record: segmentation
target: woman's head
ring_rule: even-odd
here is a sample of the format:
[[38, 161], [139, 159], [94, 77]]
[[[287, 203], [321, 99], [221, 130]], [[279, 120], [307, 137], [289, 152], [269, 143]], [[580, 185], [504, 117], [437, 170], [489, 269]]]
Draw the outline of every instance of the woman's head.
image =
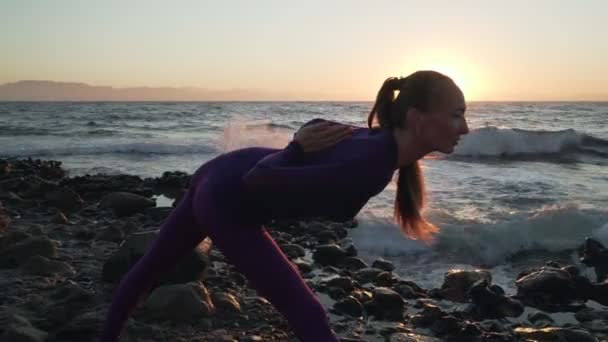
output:
[[[368, 125], [371, 127], [375, 118], [381, 127], [397, 131], [397, 136], [407, 134], [416, 139], [416, 145], [423, 149], [426, 154], [435, 151], [451, 154], [460, 136], [468, 133], [468, 127], [464, 115], [466, 108], [464, 97], [459, 87], [447, 76], [435, 71], [418, 71], [404, 78], [390, 78], [385, 81], [378, 94], [376, 103], [368, 118]], [[396, 90], [398, 94], [395, 99]]]
[[[418, 71], [404, 78], [390, 78], [385, 81], [378, 93], [376, 101], [368, 117], [368, 125], [371, 129], [375, 121], [381, 128], [392, 130], [397, 140], [406, 139], [419, 150], [414, 153], [422, 156], [433, 151], [451, 153], [461, 135], [468, 133], [468, 127], [464, 117], [465, 105], [464, 96], [456, 84], [447, 76], [434, 71]], [[399, 165], [399, 172], [394, 214], [404, 233], [410, 237], [429, 241], [439, 229], [422, 218], [421, 212], [424, 206], [425, 197], [424, 182], [420, 166], [417, 160], [404, 165]], [[395, 91], [399, 92], [396, 98]], [[401, 154], [409, 151], [400, 151]]]

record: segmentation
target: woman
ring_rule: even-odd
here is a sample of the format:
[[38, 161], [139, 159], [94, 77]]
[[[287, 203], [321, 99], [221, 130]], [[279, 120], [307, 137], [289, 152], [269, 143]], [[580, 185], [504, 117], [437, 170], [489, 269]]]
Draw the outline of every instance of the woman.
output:
[[[462, 92], [449, 77], [434, 71], [418, 71], [404, 78], [389, 78], [383, 84], [368, 118], [368, 128], [356, 128], [314, 120], [299, 130], [287, 147], [281, 150], [257, 147], [241, 149], [224, 154], [202, 165], [194, 174], [188, 192], [163, 225], [158, 237], [149, 250], [122, 280], [115, 294], [100, 341], [116, 341], [139, 296], [164, 272], [170, 269], [185, 254], [209, 236], [225, 257], [243, 273], [260, 294], [265, 297], [285, 316], [295, 333], [302, 341], [319, 342], [339, 340], [332, 331], [324, 308], [262, 225], [272, 219], [320, 216], [341, 220], [354, 217], [370, 198], [381, 192], [391, 180], [395, 170], [399, 169], [395, 207], [395, 218], [406, 235], [428, 241], [438, 229], [421, 217], [424, 197], [424, 187], [418, 160], [432, 151], [451, 153], [461, 135], [469, 132], [464, 116], [465, 104]], [[395, 99], [394, 91], [400, 92]]]

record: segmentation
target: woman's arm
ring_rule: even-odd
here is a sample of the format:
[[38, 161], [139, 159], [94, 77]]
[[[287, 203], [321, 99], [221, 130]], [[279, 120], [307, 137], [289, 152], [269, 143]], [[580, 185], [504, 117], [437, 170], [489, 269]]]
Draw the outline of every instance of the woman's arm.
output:
[[380, 166], [375, 164], [373, 154], [368, 152], [370, 147], [363, 141], [352, 141], [340, 156], [340, 160], [328, 161], [322, 164], [306, 165], [299, 165], [295, 163], [303, 153], [297, 142], [293, 141], [284, 149], [266, 157], [256, 164], [243, 178], [246, 189], [253, 191], [259, 190], [266, 191], [293, 191], [297, 192], [322, 191], [339, 191], [348, 190], [363, 185], [359, 183], [372, 179], [372, 171]]

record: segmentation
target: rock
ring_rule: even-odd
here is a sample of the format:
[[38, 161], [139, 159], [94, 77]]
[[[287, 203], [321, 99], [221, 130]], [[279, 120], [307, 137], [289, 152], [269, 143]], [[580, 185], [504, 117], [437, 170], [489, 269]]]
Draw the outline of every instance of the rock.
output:
[[374, 268], [365, 268], [355, 272], [353, 275], [353, 278], [362, 284], [373, 282], [376, 278], [379, 275], [384, 271], [380, 269]]
[[333, 308], [336, 312], [354, 317], [359, 317], [363, 315], [363, 306], [357, 299], [352, 296], [348, 296], [343, 299], [338, 301], [334, 304]]
[[0, 252], [0, 268], [5, 267], [9, 268], [18, 266], [31, 257], [31, 256], [38, 255], [49, 258], [56, 257], [57, 251], [56, 245], [47, 237], [30, 237], [19, 241], [14, 244], [9, 246]]
[[111, 208], [117, 216], [127, 216], [135, 213], [142, 212], [147, 208], [155, 207], [156, 205], [155, 201], [149, 198], [139, 195], [127, 192], [112, 192], [103, 197], [99, 204], [101, 208]]
[[469, 292], [469, 294], [474, 304], [474, 310], [478, 317], [482, 319], [492, 318], [490, 319], [509, 317], [518, 317], [523, 313], [524, 309], [522, 304], [515, 300], [505, 296], [504, 291], [498, 287], [490, 287], [488, 283], [487, 279], [481, 279], [472, 286]]
[[551, 324], [554, 323], [553, 319], [548, 315], [542, 312], [538, 312], [532, 313], [530, 313], [527, 318], [529, 322], [530, 322], [536, 326], [546, 326]]
[[590, 308], [586, 308], [584, 309], [579, 311], [575, 313], [575, 317], [578, 321], [583, 322], [598, 320], [608, 321], [608, 310], [598, 310]]
[[452, 316], [443, 316], [433, 322], [430, 328], [437, 336], [450, 334], [454, 334], [460, 332], [461, 328], [461, 321]]
[[514, 329], [514, 332], [516, 336], [529, 340], [542, 341], [578, 342], [596, 342], [598, 339], [586, 331], [563, 328], [549, 327], [540, 329], [534, 328], [519, 327]]
[[255, 335], [251, 335], [249, 336], [245, 336], [240, 339], [240, 342], [262, 342], [263, 340], [261, 336]]
[[474, 283], [482, 279], [486, 279], [490, 284], [492, 279], [490, 272], [482, 270], [464, 271], [466, 270], [451, 270], [445, 273], [444, 280], [441, 290], [441, 296], [446, 299], [458, 302], [464, 302], [468, 297], [467, 295], [470, 288]]
[[49, 334], [36, 328], [31, 326], [8, 326], [4, 331], [4, 332], [0, 337], [0, 342], [44, 342]]
[[424, 292], [422, 292], [423, 290], [409, 284], [403, 283], [399, 283], [394, 286], [393, 289], [398, 293], [405, 299], [419, 298], [425, 296]]
[[73, 267], [68, 264], [64, 262], [49, 260], [48, 258], [38, 255], [34, 255], [28, 259], [24, 263], [20, 265], [20, 269], [24, 272], [30, 274], [44, 276], [50, 276], [56, 274], [66, 276], [72, 276], [76, 274], [76, 272]]
[[420, 335], [413, 333], [398, 333], [390, 336], [390, 342], [441, 342], [442, 340], [434, 337], [424, 336], [425, 335]]
[[420, 313], [412, 317], [411, 322], [414, 326], [425, 327], [430, 325], [437, 320], [442, 317], [448, 315], [438, 307], [434, 305], [428, 304], [424, 304], [423, 311]]
[[405, 303], [402, 297], [397, 293], [387, 288], [379, 287], [373, 290], [373, 300], [370, 306], [366, 306], [374, 316], [380, 319], [395, 321], [401, 321], [403, 318], [403, 311], [405, 307]]
[[351, 271], [356, 271], [364, 268], [368, 268], [368, 266], [365, 262], [364, 260], [359, 257], [347, 257], [343, 259], [342, 259], [339, 264], [340, 267], [345, 268]]
[[215, 292], [211, 294], [211, 300], [216, 309], [226, 312], [237, 313], [241, 312], [241, 306], [238, 299], [233, 295], [229, 293], [223, 292]]
[[348, 256], [348, 252], [339, 246], [334, 244], [327, 245], [322, 245], [318, 246], [313, 254], [313, 260], [317, 263], [323, 266], [330, 265], [338, 265], [341, 260]]
[[302, 246], [295, 244], [282, 244], [284, 245], [280, 245], [281, 250], [291, 259], [294, 259], [305, 256], [305, 250]]
[[71, 211], [79, 208], [85, 203], [82, 199], [77, 193], [70, 189], [66, 188], [62, 188], [45, 193], [45, 199], [48, 201], [49, 205], [63, 210]]
[[[567, 271], [557, 268], [543, 266], [542, 268], [520, 277], [516, 282], [518, 288], [516, 297], [521, 300], [527, 305], [540, 308], [546, 311], [558, 311], [560, 306], [566, 305], [575, 300], [593, 295], [592, 290], [578, 290], [577, 287], [585, 287], [585, 283], [582, 281], [581, 277], [574, 277]], [[586, 284], [591, 289], [591, 283]]]
[[92, 307], [98, 303], [98, 297], [92, 292], [83, 288], [77, 283], [71, 280], [67, 280], [54, 289], [49, 296], [50, 305], [45, 313], [47, 319], [46, 323], [49, 324], [48, 329], [56, 329], [58, 325], [64, 324], [81, 315]]
[[392, 264], [393, 263], [382, 258], [378, 258], [372, 263], [372, 267], [384, 270], [388, 272], [392, 272], [394, 269], [394, 265]]
[[100, 231], [95, 238], [96, 240], [114, 242], [120, 242], [124, 240], [125, 236], [125, 234], [121, 228], [112, 225]]
[[[131, 234], [113, 255], [104, 263], [102, 271], [102, 279], [107, 282], [118, 283], [123, 276], [147, 251], [149, 246], [156, 238], [158, 231], [148, 231]], [[206, 249], [205, 240], [178, 262], [176, 266], [172, 268], [170, 272], [163, 274], [158, 281], [158, 284], [168, 284], [183, 283], [198, 280], [204, 277], [209, 265], [208, 249]]]
[[327, 287], [334, 287], [342, 289], [346, 292], [351, 292], [354, 288], [353, 280], [347, 277], [335, 277], [326, 282]]
[[608, 250], [598, 241], [587, 237], [584, 243], [579, 249], [580, 262], [589, 267], [594, 267], [597, 279], [596, 281], [600, 283], [608, 280]]
[[45, 341], [48, 335], [47, 333], [32, 326], [32, 324], [24, 317], [13, 312], [2, 312], [2, 325], [0, 325], [0, 342], [41, 342]]
[[318, 239], [320, 244], [332, 244], [336, 243], [339, 239], [337, 235], [332, 231], [328, 230], [326, 230], [316, 235]]
[[373, 298], [373, 293], [367, 290], [361, 289], [355, 289], [355, 290], [351, 292], [351, 295], [363, 304], [370, 302]]
[[6, 231], [11, 221], [10, 217], [7, 215], [1, 202], [0, 203], [0, 233], [2, 233]]
[[58, 211], [55, 215], [51, 221], [52, 223], [61, 224], [65, 224], [69, 223], [69, 221], [65, 215], [61, 212]]
[[87, 312], [78, 315], [64, 323], [68, 323], [59, 328], [53, 335], [51, 341], [93, 341], [99, 337], [99, 329], [104, 324], [105, 316], [95, 311], [91, 312]]
[[298, 269], [301, 273], [305, 274], [310, 272], [313, 270], [313, 266], [309, 263], [303, 260], [299, 259], [293, 261], [294, 264]]
[[177, 323], [186, 322], [194, 323], [201, 319], [212, 315], [214, 311], [214, 307], [206, 288], [199, 282], [192, 282], [185, 284], [177, 284], [161, 286], [155, 289], [146, 300], [142, 308], [145, 312], [145, 316], [152, 319], [167, 320], [172, 321]]
[[[164, 221], [169, 216], [173, 209], [172, 207], [151, 207], [143, 209], [143, 212], [147, 218], [149, 218], [152, 222], [156, 223], [160, 223]], [[132, 215], [127, 213], [126, 213], [122, 213], [118, 216]]]
[[380, 273], [373, 281], [375, 285], [383, 287], [390, 287], [394, 284], [397, 283], [398, 280], [392, 273], [384, 271], [385, 272]]
[[11, 231], [4, 235], [0, 235], [0, 253], [2, 252], [1, 251], [20, 241], [25, 240], [31, 237], [32, 237], [32, 235], [28, 233], [21, 231]]

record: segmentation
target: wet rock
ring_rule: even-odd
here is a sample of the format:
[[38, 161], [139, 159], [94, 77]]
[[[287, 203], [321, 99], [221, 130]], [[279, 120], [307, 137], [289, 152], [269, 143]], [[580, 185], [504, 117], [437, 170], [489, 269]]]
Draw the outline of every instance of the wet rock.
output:
[[401, 282], [393, 286], [393, 289], [398, 293], [405, 299], [408, 299], [426, 297], [425, 290], [419, 287], [415, 284], [411, 282]]
[[366, 305], [366, 309], [374, 316], [379, 319], [394, 321], [401, 321], [403, 318], [403, 311], [405, 307], [405, 303], [402, 297], [397, 293], [387, 288], [379, 287], [373, 290], [373, 298], [372, 302]]
[[37, 255], [49, 258], [53, 258], [56, 257], [57, 251], [56, 245], [48, 237], [30, 237], [19, 241], [5, 248], [4, 250], [0, 251], [0, 268], [5, 267], [15, 267], [21, 264], [32, 256]]
[[341, 260], [348, 256], [348, 252], [341, 247], [337, 245], [333, 244], [323, 245], [317, 246], [313, 255], [313, 260], [317, 263], [324, 266], [329, 265], [338, 265]]
[[362, 284], [373, 282], [376, 278], [379, 275], [384, 271], [380, 269], [374, 268], [365, 268], [355, 272], [353, 275], [353, 278]]
[[52, 335], [48, 342], [54, 341], [58, 342], [63, 341], [92, 341], [99, 337], [99, 329], [103, 324], [105, 317], [98, 312], [94, 311], [92, 312], [87, 312], [78, 315], [66, 322], [66, 324], [62, 326], [54, 333]]
[[48, 258], [38, 255], [30, 257], [27, 261], [20, 265], [20, 269], [24, 272], [30, 274], [44, 276], [50, 276], [56, 274], [66, 276], [71, 276], [77, 274], [73, 267], [66, 263], [58, 261], [50, 260]]
[[48, 201], [49, 205], [60, 209], [68, 211], [72, 211], [81, 207], [85, 203], [82, 199], [77, 193], [70, 189], [66, 188], [61, 188], [56, 190], [45, 193], [45, 199]]
[[114, 242], [120, 242], [124, 240], [125, 236], [125, 234], [121, 228], [112, 225], [100, 231], [95, 238], [96, 240]]
[[466, 270], [451, 270], [445, 273], [443, 284], [441, 288], [441, 296], [446, 299], [458, 302], [463, 302], [467, 300], [470, 287], [476, 282], [482, 279], [486, 279], [490, 284], [492, 279], [490, 272], [482, 270], [464, 271]]
[[516, 336], [530, 340], [541, 341], [579, 342], [596, 342], [598, 339], [586, 331], [580, 330], [553, 327], [541, 328], [532, 328], [520, 327], [513, 330]]
[[66, 217], [64, 213], [58, 211], [55, 215], [51, 221], [52, 223], [59, 224], [65, 224], [69, 223], [69, 221], [67, 217]]
[[112, 192], [103, 197], [99, 204], [100, 208], [107, 208], [112, 209], [117, 216], [126, 216], [141, 212], [142, 212], [147, 208], [155, 207], [156, 205], [155, 201], [149, 198], [129, 192]]
[[392, 273], [384, 271], [385, 272], [380, 273], [373, 281], [375, 285], [383, 287], [390, 287], [394, 284], [398, 282], [398, 280]]
[[318, 239], [320, 244], [332, 244], [336, 243], [339, 239], [337, 235], [332, 231], [330, 230], [326, 230], [316, 235]]
[[354, 288], [353, 280], [347, 277], [336, 277], [327, 281], [326, 284], [329, 287], [334, 287], [342, 289], [346, 292], [351, 292]]
[[372, 267], [384, 270], [388, 272], [392, 272], [394, 269], [394, 265], [389, 261], [382, 258], [378, 258], [372, 263]]
[[[149, 246], [156, 238], [158, 231], [148, 231], [144, 232], [136, 233], [128, 237], [115, 253], [104, 263], [102, 271], [102, 279], [107, 282], [118, 283], [123, 276], [147, 251]], [[198, 280], [204, 277], [209, 264], [208, 250], [205, 249], [205, 243], [204, 241], [195, 248], [184, 256], [171, 271], [162, 275], [157, 284], [168, 284], [183, 283]]]
[[461, 321], [456, 318], [452, 316], [443, 316], [433, 322], [430, 328], [437, 336], [459, 333], [461, 329]]
[[223, 292], [215, 292], [211, 294], [211, 300], [216, 309], [220, 311], [235, 313], [241, 312], [241, 305], [238, 299], [233, 295], [229, 293]]
[[28, 233], [21, 231], [11, 231], [6, 234], [0, 236], [0, 254], [2, 250], [7, 248], [11, 246], [20, 241], [25, 240], [31, 237], [32, 237], [32, 235]]
[[144, 304], [142, 308], [145, 312], [147, 318], [172, 321], [177, 323], [186, 322], [195, 322], [201, 319], [212, 315], [214, 311], [214, 307], [206, 288], [200, 282], [193, 282], [185, 284], [177, 284], [161, 286], [154, 290]]
[[62, 325], [87, 311], [98, 303], [99, 299], [94, 293], [84, 288], [74, 281], [69, 280], [62, 283], [49, 294], [51, 304], [47, 309], [45, 313], [47, 319], [46, 323], [50, 325], [43, 328], [47, 329], [56, 329], [58, 325]]
[[295, 259], [300, 257], [304, 257], [306, 252], [304, 248], [302, 246], [295, 244], [282, 244], [284, 245], [280, 245], [281, 250], [291, 259]]
[[411, 322], [414, 326], [425, 327], [429, 326], [440, 318], [448, 315], [438, 307], [434, 305], [430, 304], [424, 304], [422, 312], [412, 317]]
[[555, 311], [558, 307], [569, 303], [584, 296], [591, 295], [583, 291], [577, 291], [577, 283], [570, 273], [563, 269], [544, 266], [540, 269], [519, 277], [516, 283], [518, 289], [516, 298], [520, 299], [527, 305], [538, 307], [544, 310]]
[[339, 266], [346, 269], [350, 271], [356, 271], [368, 267], [364, 260], [359, 257], [346, 257], [340, 261]]
[[597, 282], [603, 282], [608, 280], [608, 250], [597, 240], [590, 238], [586, 238], [585, 242], [579, 249], [580, 262], [589, 267], [594, 267], [595, 272], [596, 274]]
[[46, 341], [48, 334], [44, 331], [40, 330], [35, 327], [25, 318], [16, 314], [9, 314], [9, 317], [7, 317], [6, 326], [0, 328], [4, 331], [0, 335], [0, 342], [42, 342]]
[[536, 312], [534, 313], [530, 313], [527, 318], [529, 322], [536, 326], [545, 326], [550, 325], [554, 323], [553, 319], [548, 315], [542, 312]]
[[608, 310], [598, 310], [590, 308], [586, 308], [584, 309], [579, 311], [575, 313], [575, 317], [578, 321], [583, 322], [598, 320], [608, 321]]
[[310, 272], [313, 270], [313, 266], [310, 263], [300, 259], [298, 259], [293, 261], [294, 264], [298, 269], [301, 273], [305, 274]]
[[523, 305], [516, 300], [506, 297], [503, 290], [496, 286], [489, 286], [487, 279], [481, 279], [471, 287], [469, 294], [474, 304], [474, 309], [478, 317], [485, 318], [489, 318], [518, 317], [523, 313], [524, 309]]
[[343, 314], [355, 317], [359, 317], [363, 315], [363, 306], [357, 299], [352, 296], [348, 296], [343, 299], [338, 301], [334, 304], [333, 309], [340, 314]]
[[441, 342], [442, 340], [438, 338], [411, 333], [398, 333], [390, 336], [390, 342]]
[[7, 214], [3, 206], [1, 201], [0, 204], [0, 233], [2, 233], [6, 231], [11, 221], [10, 217]]

